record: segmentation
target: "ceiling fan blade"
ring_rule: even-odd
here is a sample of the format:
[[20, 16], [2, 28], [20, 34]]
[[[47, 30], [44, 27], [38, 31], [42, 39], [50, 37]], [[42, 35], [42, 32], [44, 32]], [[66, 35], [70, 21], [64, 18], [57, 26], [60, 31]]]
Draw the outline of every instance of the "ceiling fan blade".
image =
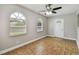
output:
[[53, 10], [57, 10], [63, 8], [61, 7], [56, 7], [58, 8], [53, 8]]
[[56, 14], [56, 12], [54, 11], [51, 12]]

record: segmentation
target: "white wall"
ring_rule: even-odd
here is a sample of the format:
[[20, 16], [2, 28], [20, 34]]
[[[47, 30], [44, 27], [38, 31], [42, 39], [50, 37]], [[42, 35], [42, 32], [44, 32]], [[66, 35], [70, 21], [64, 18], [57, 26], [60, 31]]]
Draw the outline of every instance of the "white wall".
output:
[[64, 19], [64, 37], [70, 38], [77, 39], [77, 22], [76, 15], [74, 14], [68, 14], [66, 15], [62, 15], [53, 17], [48, 19], [49, 20], [48, 25], [49, 23], [48, 28], [48, 34], [50, 35], [54, 35], [53, 30], [53, 26], [56, 26], [54, 25], [53, 24], [53, 20], [58, 19]]
[[[4, 4], [6, 5], [0, 5], [0, 50], [2, 50], [16, 45], [19, 44], [26, 42], [30, 40], [32, 40], [39, 37], [44, 36], [47, 34], [47, 19], [44, 17], [33, 12], [29, 11], [29, 10], [17, 5], [8, 5]], [[24, 35], [13, 37], [9, 37], [8, 32], [9, 34], [9, 20], [10, 22], [9, 18], [11, 13], [16, 11], [20, 11], [20, 12], [24, 13], [25, 17], [26, 15], [28, 26], [28, 33]], [[39, 17], [43, 18], [44, 24], [44, 31], [39, 33], [36, 32], [36, 27], [35, 27], [38, 17]]]

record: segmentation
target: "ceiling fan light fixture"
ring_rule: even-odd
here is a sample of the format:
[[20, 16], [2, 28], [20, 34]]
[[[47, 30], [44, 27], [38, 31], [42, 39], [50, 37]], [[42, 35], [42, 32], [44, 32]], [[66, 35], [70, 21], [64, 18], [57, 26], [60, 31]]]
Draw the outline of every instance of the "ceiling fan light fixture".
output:
[[49, 10], [51, 8], [47, 6], [47, 10]]
[[53, 4], [49, 4], [47, 5], [46, 6], [47, 10], [50, 10], [51, 9], [51, 5]]
[[50, 12], [47, 12], [44, 14], [48, 15], [52, 15], [52, 14], [51, 10]]

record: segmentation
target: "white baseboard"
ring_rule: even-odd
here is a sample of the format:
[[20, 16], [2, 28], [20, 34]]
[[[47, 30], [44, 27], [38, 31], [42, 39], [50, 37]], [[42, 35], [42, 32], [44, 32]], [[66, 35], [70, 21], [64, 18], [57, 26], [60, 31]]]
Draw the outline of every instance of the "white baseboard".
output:
[[75, 38], [63, 37], [61, 38], [72, 40], [77, 40]]
[[46, 36], [55, 37], [54, 35], [53, 35], [48, 35]]
[[21, 44], [14, 46], [10, 48], [6, 49], [0, 51], [0, 54], [4, 54], [5, 53], [13, 50], [21, 47], [28, 44], [38, 40], [47, 36], [48, 35], [44, 36], [43, 36], [32, 40]]
[[[75, 38], [63, 37], [58, 37], [60, 38], [72, 40], [77, 40]], [[52, 37], [56, 37], [58, 36], [50, 35], [46, 35]]]

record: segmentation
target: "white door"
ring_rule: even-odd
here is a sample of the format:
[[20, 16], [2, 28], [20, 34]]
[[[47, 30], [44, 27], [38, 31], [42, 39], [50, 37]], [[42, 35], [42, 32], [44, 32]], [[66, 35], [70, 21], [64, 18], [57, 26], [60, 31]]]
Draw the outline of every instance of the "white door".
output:
[[64, 19], [57, 19], [55, 20], [54, 21], [54, 35], [57, 37], [63, 37], [64, 35]]

